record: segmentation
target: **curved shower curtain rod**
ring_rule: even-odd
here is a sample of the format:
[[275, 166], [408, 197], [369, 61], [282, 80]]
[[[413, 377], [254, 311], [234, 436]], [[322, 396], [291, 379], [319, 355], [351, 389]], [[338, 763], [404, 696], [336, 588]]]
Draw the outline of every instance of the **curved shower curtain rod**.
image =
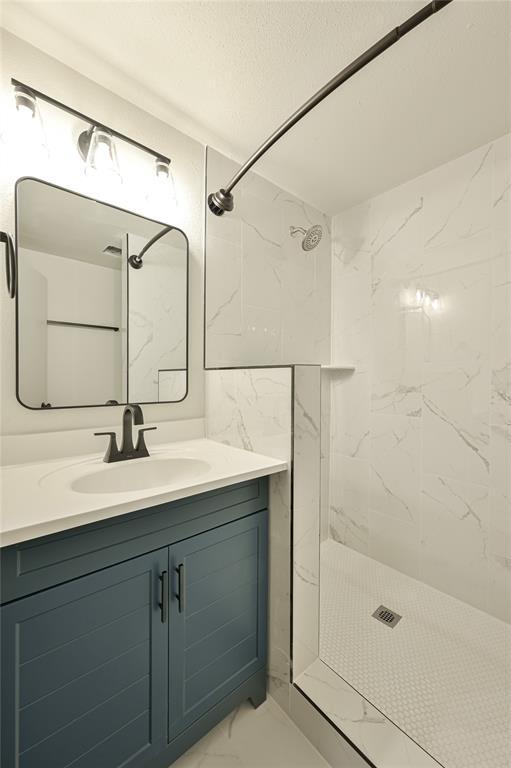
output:
[[453, 0], [433, 0], [400, 25], [392, 30], [352, 62], [328, 82], [296, 111], [274, 132], [267, 139], [249, 158], [225, 187], [208, 196], [208, 206], [215, 215], [220, 216], [225, 212], [232, 211], [234, 207], [232, 190], [255, 163], [289, 130], [310, 111], [331, 93], [369, 63], [399, 40], [406, 34], [435, 13], [449, 4]]

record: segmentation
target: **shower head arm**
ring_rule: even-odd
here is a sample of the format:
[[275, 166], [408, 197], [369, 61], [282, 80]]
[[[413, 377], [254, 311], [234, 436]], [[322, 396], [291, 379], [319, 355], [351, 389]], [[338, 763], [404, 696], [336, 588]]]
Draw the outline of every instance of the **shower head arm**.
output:
[[226, 211], [230, 211], [234, 208], [232, 193], [234, 188], [256, 162], [286, 133], [301, 119], [331, 93], [374, 59], [397, 42], [405, 35], [435, 13], [449, 4], [453, 0], [433, 0], [400, 25], [392, 30], [352, 62], [329, 81], [288, 118], [277, 130], [273, 132], [249, 158], [233, 177], [226, 186], [208, 196], [208, 204], [211, 211], [217, 215], [221, 215]]
[[298, 234], [305, 235], [307, 234], [307, 230], [305, 228], [301, 227], [290, 226], [289, 231], [291, 237], [296, 237]]

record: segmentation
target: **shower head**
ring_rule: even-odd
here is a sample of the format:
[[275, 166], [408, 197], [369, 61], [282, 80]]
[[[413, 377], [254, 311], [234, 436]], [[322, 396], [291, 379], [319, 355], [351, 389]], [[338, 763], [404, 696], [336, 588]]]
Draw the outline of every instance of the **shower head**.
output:
[[293, 238], [298, 234], [302, 234], [303, 238], [301, 243], [303, 251], [309, 251], [314, 249], [318, 245], [321, 240], [323, 233], [322, 227], [319, 225], [313, 225], [307, 230], [301, 227], [290, 226], [290, 234]]

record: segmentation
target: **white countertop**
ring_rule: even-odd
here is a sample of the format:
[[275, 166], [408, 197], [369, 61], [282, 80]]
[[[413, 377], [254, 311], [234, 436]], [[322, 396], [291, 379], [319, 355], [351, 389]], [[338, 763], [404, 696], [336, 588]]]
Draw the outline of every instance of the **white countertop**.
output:
[[233, 484], [286, 470], [288, 466], [286, 461], [235, 448], [207, 439], [196, 439], [159, 445], [151, 449], [151, 458], [126, 461], [123, 465], [166, 459], [192, 459], [209, 465], [196, 477], [168, 480], [165, 485], [128, 491], [116, 492], [84, 493], [73, 490], [73, 484], [92, 473], [107, 473], [110, 468], [119, 467], [122, 463], [104, 464], [102, 453], [5, 466], [0, 469], [1, 494], [0, 525], [0, 546], [5, 546], [127, 513], [166, 502], [176, 500]]

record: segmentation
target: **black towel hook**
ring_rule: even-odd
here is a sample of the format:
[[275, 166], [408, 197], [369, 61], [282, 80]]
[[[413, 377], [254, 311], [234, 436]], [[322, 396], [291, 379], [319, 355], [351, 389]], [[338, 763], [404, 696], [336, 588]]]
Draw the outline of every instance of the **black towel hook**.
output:
[[0, 242], [5, 243], [5, 264], [7, 289], [9, 297], [14, 298], [16, 294], [17, 274], [16, 254], [12, 238], [7, 232], [0, 231]]

